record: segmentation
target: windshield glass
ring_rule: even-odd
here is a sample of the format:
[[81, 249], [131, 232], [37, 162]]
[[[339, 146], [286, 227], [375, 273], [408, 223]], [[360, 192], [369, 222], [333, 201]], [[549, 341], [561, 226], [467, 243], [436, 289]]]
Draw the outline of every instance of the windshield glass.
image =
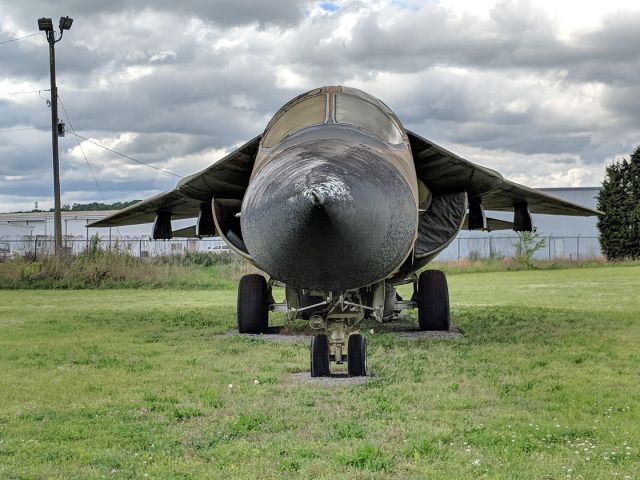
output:
[[340, 94], [336, 96], [336, 110], [335, 117], [337, 123], [345, 123], [360, 127], [372, 133], [380, 138], [384, 141], [391, 144], [399, 144], [403, 141], [401, 132], [390, 117], [386, 114], [377, 106], [361, 98], [350, 95], [342, 95]]
[[263, 146], [268, 148], [273, 146], [289, 135], [309, 126], [324, 123], [326, 115], [326, 95], [315, 95], [295, 104], [282, 113], [268, 129], [263, 139]]

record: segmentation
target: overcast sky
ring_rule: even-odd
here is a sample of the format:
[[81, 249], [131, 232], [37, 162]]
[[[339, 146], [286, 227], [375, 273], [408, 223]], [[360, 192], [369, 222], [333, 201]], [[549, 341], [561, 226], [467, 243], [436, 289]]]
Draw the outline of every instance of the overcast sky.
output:
[[[616, 0], [595, 2], [552, 0], [531, 1], [457, 0], [306, 1], [196, 0], [168, 1], [0, 0], [0, 42], [37, 32], [37, 17], [73, 17], [73, 27], [56, 46], [59, 95], [75, 130], [83, 136], [147, 163], [184, 175], [200, 170], [263, 130], [271, 115], [291, 97], [317, 86], [339, 84], [357, 87], [379, 97], [395, 111], [406, 127], [475, 162], [494, 168], [512, 180], [538, 187], [600, 185], [606, 163], [629, 154], [640, 141], [640, 2]], [[53, 206], [48, 92], [13, 94], [49, 88], [48, 51], [45, 39], [40, 35], [0, 45], [0, 211]], [[139, 199], [174, 186], [176, 178], [132, 162], [84, 141], [81, 145], [102, 190], [101, 195], [73, 134], [60, 139], [62, 203]], [[61, 107], [59, 117], [69, 124]]]

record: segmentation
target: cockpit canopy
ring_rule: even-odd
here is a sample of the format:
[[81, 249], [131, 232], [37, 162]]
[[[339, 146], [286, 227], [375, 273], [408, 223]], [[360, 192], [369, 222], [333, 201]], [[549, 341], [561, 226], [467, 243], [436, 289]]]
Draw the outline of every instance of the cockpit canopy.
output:
[[345, 124], [363, 129], [389, 144], [394, 145], [402, 144], [405, 140], [404, 131], [398, 119], [384, 103], [374, 97], [354, 88], [337, 86], [339, 87], [325, 87], [307, 92], [295, 98], [279, 110], [267, 126], [262, 138], [262, 147], [271, 148], [287, 137], [307, 127], [326, 123], [333, 124]]

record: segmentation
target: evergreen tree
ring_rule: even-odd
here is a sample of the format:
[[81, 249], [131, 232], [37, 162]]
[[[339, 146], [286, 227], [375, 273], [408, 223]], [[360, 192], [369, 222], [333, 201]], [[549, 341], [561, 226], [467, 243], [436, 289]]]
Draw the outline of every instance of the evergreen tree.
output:
[[613, 163], [606, 168], [606, 174], [600, 191], [598, 195], [598, 209], [604, 213], [599, 218], [597, 226], [600, 232], [600, 242], [602, 251], [609, 260], [619, 260], [627, 258], [640, 259], [640, 145], [628, 159]]

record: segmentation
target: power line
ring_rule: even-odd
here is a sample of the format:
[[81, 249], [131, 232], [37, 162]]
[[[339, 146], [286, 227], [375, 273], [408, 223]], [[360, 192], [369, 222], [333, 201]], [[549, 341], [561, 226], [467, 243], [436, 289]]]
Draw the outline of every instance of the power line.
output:
[[35, 33], [24, 36], [11, 39], [0, 42], [0, 45], [6, 44], [12, 42], [14, 42], [20, 40], [38, 35], [40, 35], [40, 31]]
[[23, 91], [17, 92], [8, 92], [0, 93], [0, 97], [1, 96], [18, 95], [35, 93], [39, 93], [44, 91], [46, 92], [51, 90], [49, 89], [42, 89], [40, 90]]
[[[93, 178], [95, 184], [99, 191], [104, 203], [107, 204], [106, 198], [102, 189], [101, 188], [96, 176], [90, 163], [85, 153], [77, 134], [76, 134], [69, 116], [58, 92], [58, 100], [61, 105], [70, 128], [74, 136], [86, 163], [90, 171]], [[116, 230], [119, 236], [122, 236], [120, 232], [118, 227], [116, 225]]]
[[90, 171], [94, 181], [101, 195], [105, 201], [104, 194], [99, 184], [92, 168], [90, 164], [82, 147], [81, 143], [78, 138], [78, 135], [76, 134], [69, 116], [59, 94], [58, 95], [58, 99], [63, 109], [66, 118], [71, 130], [75, 137], [78, 145], [86, 163]]
[[182, 179], [184, 177], [165, 169], [163, 169], [136, 159], [116, 151], [99, 143], [93, 141], [73, 131], [73, 134], [82, 139], [90, 143], [100, 147], [106, 150], [128, 159], [137, 163], [147, 166], [156, 170], [176, 177]]

